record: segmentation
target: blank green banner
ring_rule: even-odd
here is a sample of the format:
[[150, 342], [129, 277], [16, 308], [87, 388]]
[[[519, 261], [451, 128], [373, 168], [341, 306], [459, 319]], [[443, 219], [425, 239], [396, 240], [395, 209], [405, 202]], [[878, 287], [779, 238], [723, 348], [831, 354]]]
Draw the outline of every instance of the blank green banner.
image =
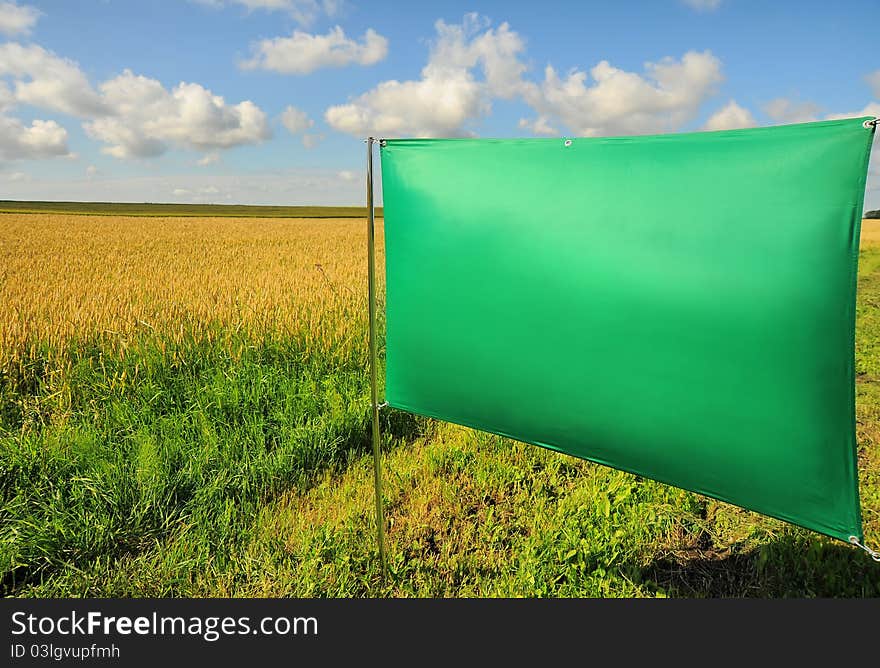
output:
[[854, 424], [854, 317], [859, 231], [872, 133], [861, 118], [758, 129], [625, 138], [473, 140], [388, 140], [381, 149], [387, 272], [386, 400], [393, 407], [500, 434], [682, 487], [840, 538], [862, 537]]

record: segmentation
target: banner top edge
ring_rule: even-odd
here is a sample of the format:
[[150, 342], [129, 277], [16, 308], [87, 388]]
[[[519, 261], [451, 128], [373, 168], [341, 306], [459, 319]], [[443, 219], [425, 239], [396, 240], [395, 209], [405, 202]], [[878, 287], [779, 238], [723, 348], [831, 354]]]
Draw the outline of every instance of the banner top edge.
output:
[[572, 140], [597, 142], [606, 141], [615, 141], [626, 142], [631, 141], [664, 140], [687, 137], [722, 137], [749, 134], [774, 133], [788, 129], [803, 129], [840, 126], [859, 126], [869, 130], [876, 126], [877, 117], [866, 115], [857, 117], [789, 124], [785, 124], [725, 130], [710, 130], [632, 135], [601, 136], [591, 137], [572, 135], [560, 135], [556, 137], [409, 137], [373, 139], [383, 148], [389, 145], [401, 145], [409, 143], [451, 143], [455, 142], [498, 143], [513, 142], [536, 143], [553, 143], [561, 140], [571, 142]]

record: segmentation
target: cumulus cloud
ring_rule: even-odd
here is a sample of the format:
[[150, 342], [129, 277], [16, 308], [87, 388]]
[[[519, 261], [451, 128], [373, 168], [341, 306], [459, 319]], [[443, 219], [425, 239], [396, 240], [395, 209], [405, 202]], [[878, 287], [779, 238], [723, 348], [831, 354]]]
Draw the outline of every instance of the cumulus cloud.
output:
[[880, 99], [880, 69], [879, 69], [865, 76], [865, 80], [871, 88], [875, 98]]
[[53, 120], [34, 120], [27, 126], [20, 120], [15, 118], [0, 116], [0, 160], [8, 160], [46, 158], [71, 155], [67, 143], [68, 138], [67, 131]]
[[461, 136], [469, 134], [464, 128], [468, 122], [489, 112], [490, 103], [481, 85], [475, 81], [467, 70], [441, 74], [425, 73], [422, 79], [413, 81], [386, 81], [348, 103], [328, 108], [325, 113], [326, 122], [337, 130], [357, 136], [376, 135], [386, 137], [406, 135], [430, 137], [437, 136]]
[[314, 121], [308, 117], [307, 113], [293, 106], [287, 106], [281, 116], [282, 123], [291, 134], [298, 135], [303, 133], [310, 129], [314, 125]]
[[749, 110], [738, 105], [735, 100], [730, 100], [727, 104], [709, 117], [702, 129], [711, 131], [736, 129], [754, 127], [756, 123], [755, 119]]
[[249, 100], [235, 104], [227, 104], [224, 99], [196, 83], [181, 83], [169, 91], [159, 81], [124, 70], [122, 74], [103, 83], [100, 88], [103, 101], [110, 110], [110, 115], [92, 120], [83, 125], [91, 137], [109, 145], [103, 151], [117, 158], [141, 158], [157, 156], [165, 152], [169, 146], [208, 152], [262, 141], [271, 136], [265, 113]]
[[772, 100], [764, 106], [765, 113], [773, 120], [779, 123], [795, 123], [808, 122], [818, 120], [821, 107], [814, 103], [807, 101], [798, 101], [783, 97], [779, 97]]
[[834, 120], [848, 118], [854, 118], [870, 116], [876, 117], [880, 117], [880, 102], [873, 101], [868, 103], [865, 107], [858, 111], [843, 113], [838, 113], [830, 114], [825, 117], [829, 120]]
[[370, 91], [326, 110], [324, 119], [335, 129], [358, 136], [472, 136], [474, 124], [491, 111], [493, 99], [521, 99], [535, 111], [537, 117], [520, 120], [520, 126], [537, 134], [554, 135], [561, 126], [578, 135], [636, 134], [674, 130], [693, 119], [706, 99], [713, 95], [721, 79], [720, 62], [709, 52], [688, 52], [679, 60], [669, 58], [646, 64], [644, 73], [627, 72], [603, 60], [587, 72], [575, 69], [562, 76], [550, 65], [545, 68], [543, 80], [535, 82], [526, 78], [527, 68], [521, 57], [526, 47], [523, 39], [505, 23], [493, 29], [485, 18], [469, 13], [460, 25], [449, 25], [440, 20], [436, 24], [437, 36], [430, 49], [428, 61], [418, 80], [383, 82]]
[[215, 150], [207, 153], [197, 161], [197, 166], [208, 166], [216, 163], [220, 161], [220, 152]]
[[306, 149], [310, 149], [314, 148], [318, 145], [325, 139], [325, 135], [321, 133], [306, 133], [302, 135], [301, 140], [303, 145]]
[[698, 11], [713, 11], [718, 9], [722, 5], [722, 0], [681, 0], [684, 4]]
[[460, 24], [447, 24], [441, 20], [436, 22], [437, 38], [433, 44], [428, 64], [422, 74], [435, 75], [447, 72], [456, 73], [462, 70], [471, 70], [479, 66], [483, 74], [485, 87], [491, 95], [506, 99], [522, 94], [527, 85], [522, 78], [528, 68], [518, 58], [525, 48], [524, 40], [504, 22], [496, 29], [491, 28], [489, 20], [474, 13], [468, 13]]
[[551, 136], [555, 136], [559, 134], [559, 131], [554, 127], [550, 125], [548, 119], [542, 115], [534, 119], [521, 118], [518, 123], [518, 127], [521, 129], [527, 130], [537, 135]]
[[308, 25], [314, 22], [319, 16], [324, 15], [332, 17], [340, 14], [344, 5], [343, 0], [208, 0], [193, 0], [197, 3], [217, 8], [229, 5], [237, 5], [245, 8], [248, 12], [260, 10], [285, 12], [301, 25]]
[[10, 36], [23, 35], [29, 34], [34, 26], [37, 22], [42, 13], [37, 9], [31, 6], [25, 5], [19, 5], [14, 1], [2, 1], [0, 4], [0, 33]]
[[281, 122], [292, 135], [300, 137], [303, 145], [306, 149], [311, 149], [315, 147], [324, 139], [324, 134], [309, 131], [314, 127], [314, 120], [310, 118], [306, 112], [293, 106], [288, 106], [281, 115]]
[[[232, 104], [198, 84], [182, 82], [169, 91], [156, 79], [135, 75], [129, 70], [103, 83], [96, 91], [74, 61], [60, 57], [37, 44], [0, 43], [0, 111], [22, 103], [85, 118], [83, 126], [90, 136], [107, 144], [104, 152], [120, 158], [157, 156], [165, 152], [170, 146], [208, 152], [262, 141], [271, 135], [264, 112], [250, 100]], [[59, 154], [61, 142], [48, 142], [42, 153]], [[45, 127], [38, 130], [46, 134], [50, 128]]]
[[[36, 44], [24, 45], [14, 42], [0, 43], [0, 76], [10, 77], [13, 85], [11, 92], [12, 101], [32, 105], [81, 117], [87, 117], [104, 114], [108, 111], [97, 92], [90, 85], [87, 78], [74, 61], [60, 57]], [[0, 100], [4, 95], [0, 91]]]
[[[467, 125], [490, 112], [492, 96], [511, 97], [521, 92], [523, 84], [521, 76], [525, 69], [516, 56], [524, 47], [523, 40], [504, 23], [496, 29], [486, 28], [486, 22], [475, 14], [468, 14], [461, 25], [448, 25], [441, 20], [436, 22], [437, 39], [432, 43], [427, 64], [422, 70], [420, 79], [406, 81], [388, 80], [345, 104], [329, 107], [325, 113], [325, 120], [335, 129], [358, 136], [375, 135], [386, 137], [403, 135], [422, 136], [462, 136], [471, 134]], [[479, 66], [484, 77], [478, 80], [474, 71]]]
[[336, 25], [323, 35], [294, 30], [290, 37], [280, 37], [261, 40], [253, 45], [254, 57], [239, 64], [244, 69], [263, 69], [285, 74], [308, 74], [322, 68], [335, 67], [342, 67], [353, 64], [366, 66], [374, 64], [384, 59], [388, 51], [388, 40], [372, 29], [367, 29], [360, 42], [346, 36], [342, 28]]
[[14, 95], [9, 87], [4, 81], [0, 80], [0, 112], [14, 105], [15, 101]]
[[620, 134], [642, 134], [675, 130], [694, 118], [705, 101], [715, 94], [717, 85], [722, 79], [720, 62], [709, 52], [686, 52], [680, 60], [665, 58], [656, 63], [646, 62], [644, 75], [613, 67], [608, 61], [601, 61], [587, 72], [576, 70], [561, 78], [552, 66], [547, 65], [543, 82], [526, 88], [525, 99], [538, 113], [535, 128], [551, 129], [550, 123], [558, 121], [580, 136], [598, 136]]

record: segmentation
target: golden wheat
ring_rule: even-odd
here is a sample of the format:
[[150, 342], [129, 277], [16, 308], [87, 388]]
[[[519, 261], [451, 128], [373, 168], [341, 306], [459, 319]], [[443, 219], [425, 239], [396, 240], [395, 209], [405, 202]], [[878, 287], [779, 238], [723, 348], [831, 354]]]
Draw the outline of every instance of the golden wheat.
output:
[[861, 236], [861, 242], [862, 246], [872, 246], [880, 244], [880, 219], [866, 219], [862, 221]]
[[[366, 232], [364, 219], [165, 218], [0, 214], [0, 354], [37, 342], [57, 347], [75, 338], [99, 337], [120, 342], [139, 332], [156, 330], [167, 336], [217, 335], [217, 326], [263, 333], [310, 332], [325, 337], [345, 337], [357, 327], [366, 327]], [[378, 266], [383, 266], [381, 224], [377, 231]]]

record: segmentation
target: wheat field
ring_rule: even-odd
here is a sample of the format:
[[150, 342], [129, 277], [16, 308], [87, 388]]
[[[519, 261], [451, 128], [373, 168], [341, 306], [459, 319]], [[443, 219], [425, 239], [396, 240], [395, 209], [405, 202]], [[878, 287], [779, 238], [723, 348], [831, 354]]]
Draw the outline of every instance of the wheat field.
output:
[[[268, 331], [311, 332], [332, 341], [363, 324], [361, 316], [365, 309], [366, 260], [364, 220], [352, 219], [216, 218], [212, 219], [0, 214], [0, 350], [6, 352], [37, 341], [58, 347], [71, 339], [96, 336], [120, 343], [140, 331], [159, 331], [172, 337], [184, 334], [212, 336], [214, 325], [248, 331], [258, 336]], [[377, 248], [380, 263], [382, 251], [380, 225]]]

